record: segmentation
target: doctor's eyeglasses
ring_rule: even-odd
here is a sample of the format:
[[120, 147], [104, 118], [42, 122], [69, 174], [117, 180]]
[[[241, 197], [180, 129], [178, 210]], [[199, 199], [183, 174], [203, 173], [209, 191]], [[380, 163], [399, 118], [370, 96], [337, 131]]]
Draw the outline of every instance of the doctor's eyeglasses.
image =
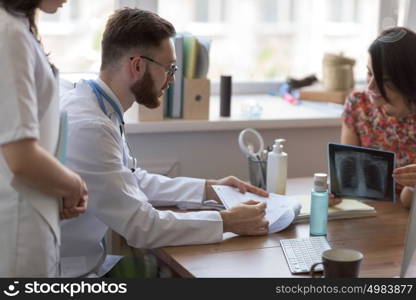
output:
[[[179, 67], [175, 64], [171, 64], [170, 67], [166, 68], [163, 64], [153, 59], [146, 56], [144, 56], [140, 55], [139, 57], [151, 62], [161, 67], [165, 70], [166, 75], [169, 77], [173, 77], [176, 72], [178, 68]], [[130, 57], [130, 60], [134, 58], [135, 57]]]

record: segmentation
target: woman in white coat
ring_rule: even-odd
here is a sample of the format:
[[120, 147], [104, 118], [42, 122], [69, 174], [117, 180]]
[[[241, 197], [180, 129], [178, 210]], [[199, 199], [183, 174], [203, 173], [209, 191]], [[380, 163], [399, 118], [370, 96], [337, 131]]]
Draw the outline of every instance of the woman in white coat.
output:
[[60, 275], [59, 258], [60, 233], [58, 220], [75, 217], [86, 210], [87, 192], [85, 184], [79, 176], [60, 164], [56, 158], [59, 133], [59, 112], [57, 71], [48, 61], [39, 41], [35, 20], [35, 12], [39, 9], [47, 13], [54, 13], [67, 0], [0, 0], [0, 65], [2, 69], [0, 75], [0, 277], [54, 277]]

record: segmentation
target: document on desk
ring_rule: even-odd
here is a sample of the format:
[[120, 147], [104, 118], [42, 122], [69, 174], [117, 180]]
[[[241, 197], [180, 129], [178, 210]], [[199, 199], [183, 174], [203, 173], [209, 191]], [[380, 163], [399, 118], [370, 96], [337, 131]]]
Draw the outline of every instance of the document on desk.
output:
[[[335, 206], [328, 208], [328, 220], [339, 219], [345, 219], [354, 218], [369, 217], [376, 216], [377, 213], [375, 208], [369, 205], [354, 199], [343, 198], [341, 203]], [[308, 222], [310, 214], [310, 195], [293, 195], [301, 204], [302, 208], [300, 214], [296, 218], [295, 222]]]
[[287, 196], [270, 193], [269, 197], [262, 197], [249, 192], [244, 194], [240, 193], [238, 189], [229, 186], [217, 185], [213, 185], [213, 189], [224, 204], [225, 208], [230, 208], [249, 200], [253, 200], [261, 202], [266, 202], [267, 205], [265, 218], [269, 221], [269, 233], [274, 233], [282, 230], [289, 226], [294, 220], [296, 216], [300, 213], [301, 207], [300, 203], [294, 198]]

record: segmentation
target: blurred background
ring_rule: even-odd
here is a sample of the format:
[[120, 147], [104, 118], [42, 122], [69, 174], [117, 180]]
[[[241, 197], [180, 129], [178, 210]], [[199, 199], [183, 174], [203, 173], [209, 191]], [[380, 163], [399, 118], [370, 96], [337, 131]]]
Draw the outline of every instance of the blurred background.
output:
[[98, 72], [100, 59], [100, 40], [107, 18], [115, 9], [126, 6], [134, 6], [155, 11], [174, 24], [178, 32], [190, 32], [195, 35], [211, 39], [210, 68], [208, 77], [214, 82], [219, 80], [219, 75], [232, 72], [234, 81], [247, 82], [281, 81], [288, 76], [300, 77], [313, 73], [321, 75], [322, 56], [326, 53], [341, 53], [356, 60], [355, 72], [356, 80], [364, 80], [366, 75], [367, 49], [370, 43], [382, 29], [399, 24], [412, 27], [410, 15], [415, 9], [415, 1], [405, 0], [140, 0], [136, 1], [110, 0], [69, 0], [57, 14], [52, 15], [40, 14], [40, 31], [46, 51], [51, 52], [52, 61], [65, 73], [75, 73]]

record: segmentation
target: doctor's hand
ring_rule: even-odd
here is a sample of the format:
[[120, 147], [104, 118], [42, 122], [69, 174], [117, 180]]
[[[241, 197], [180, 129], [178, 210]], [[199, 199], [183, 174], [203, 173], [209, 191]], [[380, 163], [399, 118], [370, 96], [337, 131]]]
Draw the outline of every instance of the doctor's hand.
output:
[[257, 195], [264, 197], [268, 197], [270, 195], [265, 190], [261, 189], [241, 180], [234, 176], [229, 176], [224, 178], [216, 180], [207, 180], [205, 189], [206, 193], [206, 200], [214, 200], [221, 204], [221, 201], [217, 195], [211, 185], [225, 185], [233, 187], [238, 188], [241, 193], [250, 192]]
[[87, 187], [85, 183], [78, 174], [74, 173], [73, 172], [74, 186], [72, 193], [67, 196], [63, 198], [63, 209], [60, 214], [61, 219], [68, 219], [78, 217], [80, 214], [85, 212], [87, 208], [88, 196], [88, 192]]
[[393, 178], [400, 184], [404, 186], [410, 187], [414, 187], [416, 184], [416, 164], [411, 164], [406, 166], [394, 169], [393, 172]]
[[268, 227], [269, 223], [264, 217], [266, 213], [266, 203], [249, 200], [229, 209], [220, 212], [221, 216], [223, 220], [223, 232], [230, 232], [241, 235], [264, 235], [268, 233]]

